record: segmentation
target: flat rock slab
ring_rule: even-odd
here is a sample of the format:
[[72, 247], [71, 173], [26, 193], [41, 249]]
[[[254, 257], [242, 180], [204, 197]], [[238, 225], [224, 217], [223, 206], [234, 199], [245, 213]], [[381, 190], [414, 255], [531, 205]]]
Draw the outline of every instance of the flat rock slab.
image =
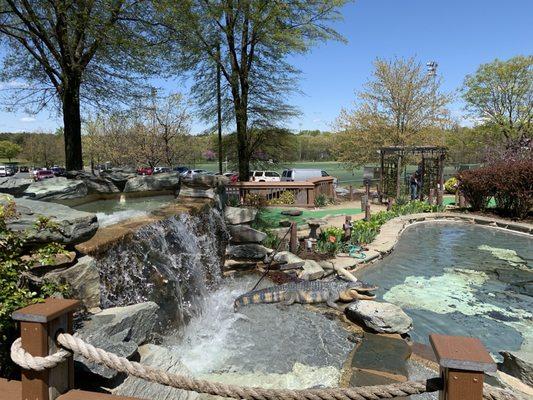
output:
[[347, 318], [355, 323], [360, 323], [373, 331], [380, 333], [395, 333], [402, 334], [406, 333], [412, 329], [412, 318], [407, 315], [400, 307], [390, 303], [364, 300], [353, 302], [347, 307], [345, 311]]
[[233, 225], [248, 223], [252, 222], [256, 218], [257, 210], [253, 208], [239, 207], [226, 207], [224, 216], [227, 223]]
[[402, 339], [393, 338], [369, 333], [365, 333], [361, 344], [357, 349], [352, 360], [352, 368], [369, 369], [402, 376], [407, 377], [407, 372], [406, 361], [411, 354], [411, 350], [408, 344]]
[[[386, 385], [400, 382], [397, 380], [395, 380], [383, 375], [377, 374], [372, 372], [359, 369], [354, 369], [350, 381], [350, 386], [353, 387], [369, 386], [380, 385]], [[395, 397], [395, 399], [402, 399], [407, 400], [409, 397]]]
[[230, 241], [233, 243], [260, 243], [267, 238], [266, 233], [257, 230], [247, 225], [230, 225], [228, 228], [231, 237]]
[[6, 193], [17, 197], [22, 195], [29, 186], [35, 182], [31, 179], [21, 178], [8, 177], [0, 178], [0, 193]]
[[[17, 212], [19, 217], [8, 222], [8, 228], [17, 231], [26, 231], [28, 234], [28, 243], [40, 243], [57, 242], [65, 244], [70, 244], [79, 243], [88, 240], [94, 235], [98, 228], [97, 218], [95, 214], [79, 211], [63, 205], [52, 203], [19, 198], [14, 200]], [[39, 217], [44, 217], [49, 218], [51, 222], [55, 224], [57, 228], [49, 228], [41, 230], [36, 229], [35, 225]], [[8, 195], [2, 195], [0, 198], [0, 204], [14, 199]]]

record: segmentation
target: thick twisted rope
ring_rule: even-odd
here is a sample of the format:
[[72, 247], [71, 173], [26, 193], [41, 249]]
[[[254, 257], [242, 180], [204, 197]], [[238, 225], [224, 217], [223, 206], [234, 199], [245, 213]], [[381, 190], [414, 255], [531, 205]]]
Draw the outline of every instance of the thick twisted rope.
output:
[[[64, 348], [81, 355], [90, 361], [139, 378], [180, 389], [230, 398], [250, 400], [376, 400], [407, 396], [440, 390], [440, 379], [432, 379], [425, 381], [411, 381], [386, 385], [344, 388], [306, 389], [302, 390], [280, 389], [267, 389], [256, 387], [245, 387], [197, 379], [156, 369], [127, 359], [95, 347], [85, 342], [81, 338], [66, 334], [60, 334], [57, 338], [58, 343]], [[34, 357], [22, 349], [20, 339], [16, 339], [11, 348], [11, 355], [14, 362], [26, 369], [32, 369], [41, 370], [51, 368], [66, 360], [71, 354], [63, 349], [51, 356], [43, 357]], [[498, 390], [486, 385], [484, 391], [484, 400], [517, 400], [516, 396], [504, 391]]]

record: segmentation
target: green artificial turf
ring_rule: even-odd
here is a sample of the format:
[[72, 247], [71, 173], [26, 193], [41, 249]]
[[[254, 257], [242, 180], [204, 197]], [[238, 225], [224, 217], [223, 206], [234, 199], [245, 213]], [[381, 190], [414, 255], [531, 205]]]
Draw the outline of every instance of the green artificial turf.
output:
[[313, 218], [323, 218], [327, 216], [354, 215], [362, 212], [361, 208], [332, 209], [308, 210], [303, 211], [302, 215], [293, 217], [293, 216], [282, 215], [280, 211], [291, 210], [291, 208], [276, 208], [270, 207], [262, 210], [261, 213], [261, 218], [264, 223], [271, 227], [278, 227], [281, 220], [288, 220], [301, 224], [305, 222], [305, 220]]

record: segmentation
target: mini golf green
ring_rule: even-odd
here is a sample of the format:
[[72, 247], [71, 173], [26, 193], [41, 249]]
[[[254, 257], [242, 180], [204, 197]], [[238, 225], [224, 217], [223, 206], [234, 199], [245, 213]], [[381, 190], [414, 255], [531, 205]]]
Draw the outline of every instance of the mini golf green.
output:
[[303, 223], [305, 220], [313, 218], [321, 218], [333, 216], [351, 215], [358, 214], [363, 211], [359, 208], [333, 209], [309, 210], [304, 210], [301, 216], [289, 216], [280, 214], [282, 211], [291, 210], [291, 208], [266, 208], [261, 211], [261, 217], [265, 223], [273, 227], [278, 227], [281, 220], [287, 220], [295, 222], [299, 224]]

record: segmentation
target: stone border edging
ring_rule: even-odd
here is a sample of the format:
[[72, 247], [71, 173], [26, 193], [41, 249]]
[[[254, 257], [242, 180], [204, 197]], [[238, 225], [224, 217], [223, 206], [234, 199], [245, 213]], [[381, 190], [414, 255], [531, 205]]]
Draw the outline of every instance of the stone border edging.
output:
[[355, 270], [360, 270], [374, 262], [380, 260], [391, 252], [398, 242], [403, 231], [409, 226], [415, 223], [437, 221], [456, 221], [504, 229], [519, 233], [533, 235], [533, 225], [528, 223], [523, 223], [510, 221], [499, 218], [468, 214], [448, 212], [436, 212], [434, 213], [424, 213], [410, 214], [396, 217], [388, 221], [381, 227], [380, 231], [374, 240], [367, 246], [370, 251], [379, 253], [378, 257], [373, 258], [370, 262], [362, 263], [356, 266]]

